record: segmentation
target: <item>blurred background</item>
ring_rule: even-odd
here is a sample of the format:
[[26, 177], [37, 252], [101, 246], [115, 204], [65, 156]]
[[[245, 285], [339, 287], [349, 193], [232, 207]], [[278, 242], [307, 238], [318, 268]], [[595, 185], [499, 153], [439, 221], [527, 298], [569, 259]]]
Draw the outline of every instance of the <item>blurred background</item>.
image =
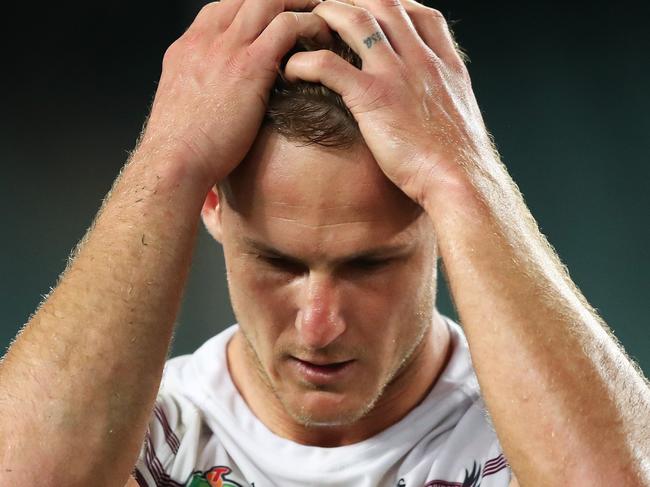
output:
[[[457, 39], [471, 57], [469, 67], [475, 91], [486, 120], [506, 164], [540, 226], [568, 268], [575, 282], [612, 328], [629, 353], [648, 374], [650, 370], [650, 334], [648, 317], [650, 261], [650, 92], [648, 15], [639, 5], [622, 2], [496, 2], [442, 1], [431, 3], [453, 21]], [[46, 4], [11, 2], [1, 35], [3, 42], [0, 99], [0, 233], [0, 347], [3, 351], [56, 281], [73, 247], [85, 232], [137, 138], [155, 91], [164, 50], [186, 29], [204, 1], [127, 1]], [[171, 354], [188, 353], [234, 320], [229, 303], [221, 249], [202, 228]], [[443, 313], [456, 318], [441, 277], [438, 304]]]

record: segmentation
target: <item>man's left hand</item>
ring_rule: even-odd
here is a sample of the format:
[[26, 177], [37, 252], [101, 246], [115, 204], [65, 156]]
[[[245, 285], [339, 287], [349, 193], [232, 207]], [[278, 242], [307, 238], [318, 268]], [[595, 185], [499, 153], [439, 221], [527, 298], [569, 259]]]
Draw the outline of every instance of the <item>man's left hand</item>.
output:
[[423, 207], [430, 194], [440, 194], [472, 180], [472, 175], [489, 173], [496, 169], [498, 159], [477, 104], [463, 58], [441, 13], [411, 0], [358, 0], [327, 0], [313, 8], [313, 13], [321, 16], [362, 59], [362, 70], [358, 69], [329, 50], [296, 53], [286, 62], [285, 75], [289, 81], [302, 80], [321, 83], [340, 94], [357, 121], [365, 142], [383, 171], [401, 190]]

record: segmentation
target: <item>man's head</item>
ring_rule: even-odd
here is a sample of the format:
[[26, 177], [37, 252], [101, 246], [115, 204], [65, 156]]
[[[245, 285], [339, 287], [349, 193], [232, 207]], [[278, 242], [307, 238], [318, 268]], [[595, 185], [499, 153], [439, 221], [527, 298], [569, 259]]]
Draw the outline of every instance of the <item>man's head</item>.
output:
[[[341, 425], [354, 423], [373, 409], [390, 382], [426, 348], [423, 343], [432, 321], [436, 288], [437, 251], [431, 221], [423, 211], [385, 177], [361, 137], [355, 122], [338, 95], [325, 88], [304, 83], [290, 87], [280, 80], [273, 93], [265, 123], [247, 157], [217, 191], [210, 192], [202, 213], [207, 229], [223, 246], [232, 305], [247, 346], [249, 363], [268, 392], [273, 394], [293, 421], [302, 425]], [[323, 379], [304, 369], [302, 361], [314, 364], [349, 364], [328, 366], [329, 372], [340, 369], [336, 376]], [[408, 380], [408, 372], [389, 387], [400, 389], [400, 381]]]

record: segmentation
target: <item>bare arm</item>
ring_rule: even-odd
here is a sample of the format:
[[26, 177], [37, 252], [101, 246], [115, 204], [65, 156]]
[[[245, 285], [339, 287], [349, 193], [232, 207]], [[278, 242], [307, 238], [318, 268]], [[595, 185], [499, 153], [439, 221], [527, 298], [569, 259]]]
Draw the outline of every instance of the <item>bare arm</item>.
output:
[[258, 12], [240, 11], [241, 0], [206, 4], [190, 28], [167, 51], [151, 115], [140, 145], [118, 179], [90, 231], [79, 246], [56, 287], [33, 316], [0, 364], [0, 487], [33, 484], [48, 486], [125, 485], [136, 461], [160, 379], [189, 266], [202, 204], [210, 187], [228, 174], [246, 155], [260, 128], [271, 86], [277, 75], [277, 63], [301, 36], [332, 40], [326, 24], [315, 15], [284, 10], [311, 10], [313, 0], [272, 0], [257, 4]]
[[490, 176], [475, 172], [454, 188], [441, 186], [432, 188], [426, 208], [435, 225], [446, 277], [467, 336], [482, 392], [507, 457], [522, 485], [550, 485], [560, 477], [568, 484], [650, 486], [650, 389], [640, 370], [632, 364], [606, 325], [572, 282], [566, 270], [539, 230], [518, 191], [500, 164], [482, 161], [492, 169]]
[[523, 486], [555, 485], [558, 481], [571, 485], [650, 486], [650, 389], [640, 370], [634, 366], [602, 320], [572, 282], [562, 263], [540, 232], [521, 195], [495, 151], [474, 96], [468, 72], [442, 14], [411, 0], [384, 2], [368, 0], [321, 3], [313, 12], [324, 17], [351, 46], [355, 46], [363, 61], [361, 70], [326, 53], [297, 53], [287, 61], [287, 78], [321, 82], [341, 94], [358, 122], [365, 141], [384, 173], [403, 191], [426, 210], [433, 222], [446, 276], [469, 341], [471, 353], [485, 400], [510, 465]]
[[202, 202], [210, 184], [171, 161], [150, 160], [145, 153], [137, 152], [122, 174], [90, 232], [57, 286], [12, 345], [0, 368], [0, 447], [3, 485], [16, 485], [47, 477], [52, 485], [80, 485], [92, 471], [94, 478], [107, 478], [122, 471], [124, 482], [135, 461], [158, 385], [188, 269]]

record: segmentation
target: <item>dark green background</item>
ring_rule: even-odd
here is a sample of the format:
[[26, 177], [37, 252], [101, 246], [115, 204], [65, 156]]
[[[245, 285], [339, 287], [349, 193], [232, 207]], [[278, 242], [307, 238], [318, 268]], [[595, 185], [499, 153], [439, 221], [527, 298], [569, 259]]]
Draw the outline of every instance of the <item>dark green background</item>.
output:
[[[650, 47], [646, 12], [637, 4], [593, 2], [588, 4], [500, 2], [437, 2], [435, 6], [456, 21], [456, 35], [473, 60], [469, 66], [478, 100], [504, 159], [541, 228], [568, 267], [576, 283], [609, 324], [628, 351], [646, 372], [650, 371], [650, 335], [647, 316], [650, 265], [649, 194], [650, 69], [647, 64]], [[26, 4], [23, 11], [9, 11], [3, 34], [0, 151], [2, 174], [0, 181], [1, 232], [0, 275], [1, 322], [0, 345], [5, 348], [64, 268], [69, 252], [84, 233], [136, 139], [154, 93], [164, 50], [188, 25], [202, 2], [88, 2], [82, 7]], [[172, 353], [188, 353], [234, 319], [228, 302], [221, 251], [202, 229]], [[439, 298], [440, 309], [454, 316], [445, 292]]]

